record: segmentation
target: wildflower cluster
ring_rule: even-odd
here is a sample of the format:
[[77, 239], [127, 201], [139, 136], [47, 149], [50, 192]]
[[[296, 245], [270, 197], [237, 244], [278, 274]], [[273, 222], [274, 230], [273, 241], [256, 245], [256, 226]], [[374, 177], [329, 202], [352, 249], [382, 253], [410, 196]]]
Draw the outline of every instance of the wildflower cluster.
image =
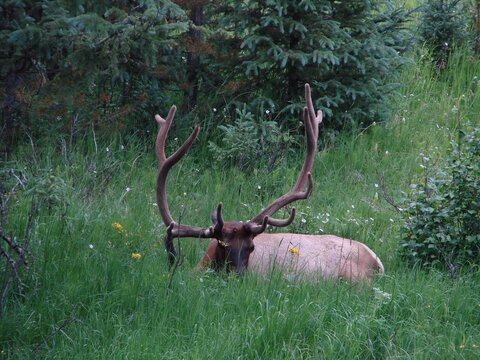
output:
[[295, 254], [299, 256], [300, 254], [300, 253], [299, 249], [298, 249], [294, 247], [290, 246], [288, 249], [288, 252]]
[[114, 222], [113, 224], [112, 222], [112, 227], [117, 230], [119, 234], [124, 234], [122, 235], [128, 236], [128, 234], [126, 230], [124, 229], [123, 225], [118, 222]]
[[112, 223], [112, 227], [119, 231], [120, 232], [124, 231], [123, 230], [123, 226], [119, 223], [117, 222], [113, 222], [115, 223]]

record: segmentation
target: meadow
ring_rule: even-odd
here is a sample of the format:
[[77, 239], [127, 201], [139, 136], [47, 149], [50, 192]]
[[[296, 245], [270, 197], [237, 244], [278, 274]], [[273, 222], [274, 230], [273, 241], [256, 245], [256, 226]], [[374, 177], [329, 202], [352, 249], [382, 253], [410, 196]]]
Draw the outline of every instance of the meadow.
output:
[[[339, 282], [290, 281], [275, 272], [266, 279], [250, 274], [244, 277], [209, 271], [197, 273], [192, 270], [206, 246], [207, 240], [181, 239], [182, 262], [173, 274], [168, 268], [162, 238], [165, 230], [155, 204], [155, 161], [153, 148], [155, 133], [144, 133], [141, 141], [125, 143], [121, 138], [64, 140], [54, 144], [27, 144], [10, 155], [2, 165], [2, 176], [15, 191], [7, 195], [9, 208], [3, 226], [5, 232], [22, 239], [33, 199], [38, 205], [38, 214], [32, 218], [29, 265], [20, 274], [26, 286], [23, 296], [9, 294], [3, 307], [0, 323], [0, 359], [400, 359], [478, 359], [480, 355], [480, 270], [474, 267], [464, 268], [453, 282], [447, 272], [417, 268], [402, 261], [398, 244], [401, 215], [383, 199], [382, 184], [396, 202], [409, 185], [422, 177], [421, 158], [427, 155], [441, 167], [449, 141], [457, 139], [458, 131], [480, 125], [480, 61], [461, 51], [454, 55], [441, 76], [421, 57], [402, 74], [400, 95], [392, 99], [392, 121], [373, 125], [362, 131], [342, 134], [319, 149], [313, 171], [315, 189], [309, 200], [296, 203], [297, 219], [284, 231], [338, 235], [362, 241], [375, 251], [385, 265], [386, 274], [375, 279], [371, 287]], [[293, 154], [267, 173], [261, 165], [251, 174], [213, 164], [204, 141], [194, 144], [187, 156], [173, 169], [168, 181], [168, 194], [172, 213], [187, 224], [209, 226], [211, 210], [222, 200], [225, 219], [250, 219], [265, 205], [292, 187], [301, 163], [301, 156]], [[179, 144], [170, 138], [170, 150]]]

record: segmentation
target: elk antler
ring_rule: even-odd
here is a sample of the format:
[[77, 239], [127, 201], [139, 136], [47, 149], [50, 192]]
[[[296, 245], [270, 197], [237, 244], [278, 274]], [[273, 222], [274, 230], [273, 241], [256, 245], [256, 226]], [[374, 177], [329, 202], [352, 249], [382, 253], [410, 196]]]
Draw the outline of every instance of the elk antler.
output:
[[173, 219], [170, 213], [167, 201], [166, 192], [166, 179], [169, 171], [185, 154], [196, 138], [200, 130], [200, 126], [196, 126], [186, 141], [170, 156], [166, 158], [165, 151], [165, 141], [176, 111], [176, 106], [172, 106], [165, 121], [160, 115], [155, 115], [156, 120], [160, 126], [156, 142], [156, 154], [158, 166], [156, 194], [157, 192], [157, 203], [164, 223], [167, 228], [167, 234], [165, 238], [165, 243], [169, 256], [169, 260], [172, 265], [176, 254], [173, 244], [173, 238], [178, 237], [212, 238], [215, 231], [220, 231], [223, 224], [221, 213], [222, 204], [220, 203], [217, 208], [217, 217], [219, 220], [216, 226], [205, 228], [176, 223]]
[[[305, 93], [306, 105], [303, 110], [303, 117], [307, 141], [306, 148], [306, 153], [303, 165], [296, 183], [292, 189], [287, 193], [278, 198], [257, 215], [248, 222], [249, 226], [254, 228], [265, 222], [265, 218], [267, 218], [267, 224], [275, 226], [287, 226], [292, 222], [295, 216], [295, 208], [293, 208], [288, 219], [280, 220], [271, 218], [271, 216], [284, 206], [297, 200], [308, 198], [313, 190], [313, 179], [311, 173], [317, 146], [318, 132], [318, 126], [322, 121], [322, 111], [315, 112], [311, 96], [311, 90], [309, 84], [305, 84]], [[307, 188], [305, 189], [306, 184]]]

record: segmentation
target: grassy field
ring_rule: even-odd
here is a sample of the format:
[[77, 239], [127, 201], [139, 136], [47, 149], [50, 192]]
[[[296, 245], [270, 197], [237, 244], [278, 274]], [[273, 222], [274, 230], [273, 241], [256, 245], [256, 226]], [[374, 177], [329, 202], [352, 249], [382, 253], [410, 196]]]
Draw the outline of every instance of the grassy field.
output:
[[[427, 154], [441, 165], [448, 142], [456, 138], [458, 130], [480, 124], [480, 62], [460, 52], [451, 61], [448, 69], [440, 77], [421, 60], [404, 73], [402, 95], [391, 103], [395, 113], [391, 122], [373, 125], [359, 134], [344, 134], [318, 152], [314, 169], [315, 191], [309, 200], [297, 203], [297, 220], [286, 230], [292, 232], [335, 234], [364, 242], [378, 254], [386, 267], [386, 275], [375, 280], [371, 288], [351, 285], [341, 282], [289, 282], [276, 273], [264, 280], [251, 274], [243, 278], [207, 271], [195, 274], [192, 270], [208, 241], [182, 239], [183, 262], [173, 277], [169, 272], [161, 238], [165, 230], [154, 202], [155, 163], [153, 151], [154, 134], [145, 134], [145, 145], [124, 144], [119, 140], [94, 144], [91, 138], [52, 145], [26, 146], [12, 154], [2, 165], [3, 178], [12, 186], [24, 174], [25, 180], [14, 194], [8, 194], [10, 207], [4, 229], [8, 233], [22, 239], [32, 199], [43, 199], [38, 216], [34, 217], [30, 246], [30, 268], [20, 274], [26, 285], [25, 296], [8, 296], [0, 323], [0, 359], [409, 359], [480, 359], [480, 273], [478, 269], [465, 269], [454, 283], [446, 273], [411, 268], [401, 261], [398, 252], [400, 215], [382, 199], [379, 187], [381, 178], [394, 198], [421, 174], [420, 161], [422, 154]], [[270, 201], [289, 189], [295, 180], [301, 160], [292, 156], [285, 164], [267, 174], [260, 170], [249, 176], [232, 169], [219, 169], [202, 159], [202, 144], [195, 144], [188, 156], [180, 162], [169, 177], [169, 196], [172, 213], [186, 223], [203, 226], [209, 225], [210, 212], [220, 200], [224, 202], [224, 219], [249, 219]], [[116, 221], [123, 226], [120, 231], [112, 226]]]

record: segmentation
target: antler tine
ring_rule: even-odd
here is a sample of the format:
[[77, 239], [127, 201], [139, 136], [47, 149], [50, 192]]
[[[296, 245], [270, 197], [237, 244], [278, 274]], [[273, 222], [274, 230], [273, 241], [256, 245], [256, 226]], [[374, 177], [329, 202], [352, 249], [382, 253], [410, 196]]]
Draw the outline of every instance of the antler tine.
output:
[[[263, 221], [266, 216], [271, 216], [281, 208], [294, 201], [308, 198], [313, 190], [313, 179], [311, 173], [316, 152], [318, 135], [318, 126], [322, 121], [322, 112], [318, 111], [316, 116], [311, 95], [311, 90], [309, 84], [305, 84], [305, 93], [306, 105], [303, 110], [303, 117], [305, 126], [306, 140], [306, 153], [303, 165], [296, 182], [293, 188], [287, 193], [281, 196], [268, 206], [259, 214], [250, 220], [250, 222], [258, 224]], [[276, 226], [285, 226], [293, 221], [292, 213], [289, 218], [285, 220], [269, 219], [269, 224]]]
[[274, 226], [281, 227], [287, 226], [291, 224], [295, 218], [296, 214], [296, 209], [294, 208], [291, 209], [290, 216], [286, 219], [277, 219], [269, 218], [268, 221], [268, 225]]
[[159, 115], [155, 115], [155, 118], [160, 127], [157, 137], [156, 146], [156, 152], [157, 162], [159, 166], [166, 160], [165, 151], [165, 143], [166, 137], [168, 133], [177, 109], [174, 104], [170, 109], [166, 120]]
[[248, 222], [246, 225], [250, 231], [251, 233], [256, 235], [264, 232], [269, 222], [269, 217], [268, 215], [264, 217], [262, 223], [260, 224], [256, 224], [252, 222]]
[[168, 157], [165, 154], [165, 143], [168, 132], [176, 111], [176, 107], [172, 105], [166, 120], [157, 114], [155, 118], [160, 126], [156, 142], [156, 154], [158, 167], [156, 193], [157, 191], [157, 203], [164, 223], [167, 227], [166, 246], [169, 253], [175, 253], [171, 239], [174, 237], [198, 237], [207, 238], [213, 236], [213, 227], [205, 228], [175, 223], [169, 209], [166, 193], [166, 181], [168, 173], [172, 166], [176, 164], [185, 154], [196, 138], [200, 130], [200, 126], [196, 126], [188, 138], [173, 154]]

